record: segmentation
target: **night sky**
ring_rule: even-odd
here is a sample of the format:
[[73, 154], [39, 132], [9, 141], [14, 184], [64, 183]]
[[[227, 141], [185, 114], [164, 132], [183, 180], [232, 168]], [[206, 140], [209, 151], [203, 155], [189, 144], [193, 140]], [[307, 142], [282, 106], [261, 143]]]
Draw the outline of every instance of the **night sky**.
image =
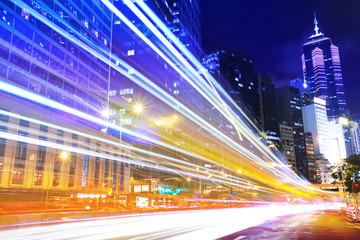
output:
[[352, 115], [360, 112], [360, 0], [354, 0], [262, 0], [202, 0], [202, 44], [206, 53], [217, 46], [228, 46], [253, 57], [254, 73], [265, 72], [271, 75], [276, 86], [286, 85], [292, 79], [298, 77], [302, 78], [301, 56], [302, 52], [302, 46], [314, 31], [313, 16], [315, 10], [319, 24], [320, 31], [332, 40], [333, 44], [339, 47], [345, 91], [348, 107]]

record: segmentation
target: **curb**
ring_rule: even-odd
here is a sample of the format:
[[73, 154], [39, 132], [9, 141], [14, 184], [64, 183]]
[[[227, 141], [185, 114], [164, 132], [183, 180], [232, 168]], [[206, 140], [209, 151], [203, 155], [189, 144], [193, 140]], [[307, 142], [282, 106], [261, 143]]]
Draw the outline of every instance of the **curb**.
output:
[[337, 215], [344, 220], [345, 220], [352, 223], [360, 223], [360, 221], [357, 221], [353, 219], [347, 218], [349, 217], [344, 216], [340, 213], [337, 214]]

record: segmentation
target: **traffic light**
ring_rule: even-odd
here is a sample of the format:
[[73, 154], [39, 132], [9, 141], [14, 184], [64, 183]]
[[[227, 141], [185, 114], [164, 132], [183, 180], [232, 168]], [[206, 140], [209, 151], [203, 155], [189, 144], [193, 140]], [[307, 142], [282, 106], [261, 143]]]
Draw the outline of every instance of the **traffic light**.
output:
[[352, 184], [352, 190], [355, 194], [356, 193], [360, 192], [360, 183], [354, 182]]

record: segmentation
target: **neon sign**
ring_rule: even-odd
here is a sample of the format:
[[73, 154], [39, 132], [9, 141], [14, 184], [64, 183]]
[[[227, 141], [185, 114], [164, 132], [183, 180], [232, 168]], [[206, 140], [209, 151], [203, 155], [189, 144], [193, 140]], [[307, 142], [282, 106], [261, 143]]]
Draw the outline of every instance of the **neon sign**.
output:
[[187, 191], [187, 189], [185, 188], [176, 188], [174, 191], [173, 188], [167, 187], [159, 186], [155, 189], [161, 193], [159, 194], [169, 194], [176, 195], [181, 192], [183, 191]]

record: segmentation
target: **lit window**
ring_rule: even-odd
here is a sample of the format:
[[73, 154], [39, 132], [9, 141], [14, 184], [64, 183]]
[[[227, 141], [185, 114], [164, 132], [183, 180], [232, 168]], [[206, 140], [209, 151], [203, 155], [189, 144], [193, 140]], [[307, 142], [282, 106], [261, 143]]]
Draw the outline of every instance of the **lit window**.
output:
[[109, 96], [115, 96], [117, 92], [116, 90], [110, 90], [109, 92]]
[[131, 56], [135, 55], [135, 51], [133, 48], [132, 50], [128, 50], [127, 52], [127, 56]]

